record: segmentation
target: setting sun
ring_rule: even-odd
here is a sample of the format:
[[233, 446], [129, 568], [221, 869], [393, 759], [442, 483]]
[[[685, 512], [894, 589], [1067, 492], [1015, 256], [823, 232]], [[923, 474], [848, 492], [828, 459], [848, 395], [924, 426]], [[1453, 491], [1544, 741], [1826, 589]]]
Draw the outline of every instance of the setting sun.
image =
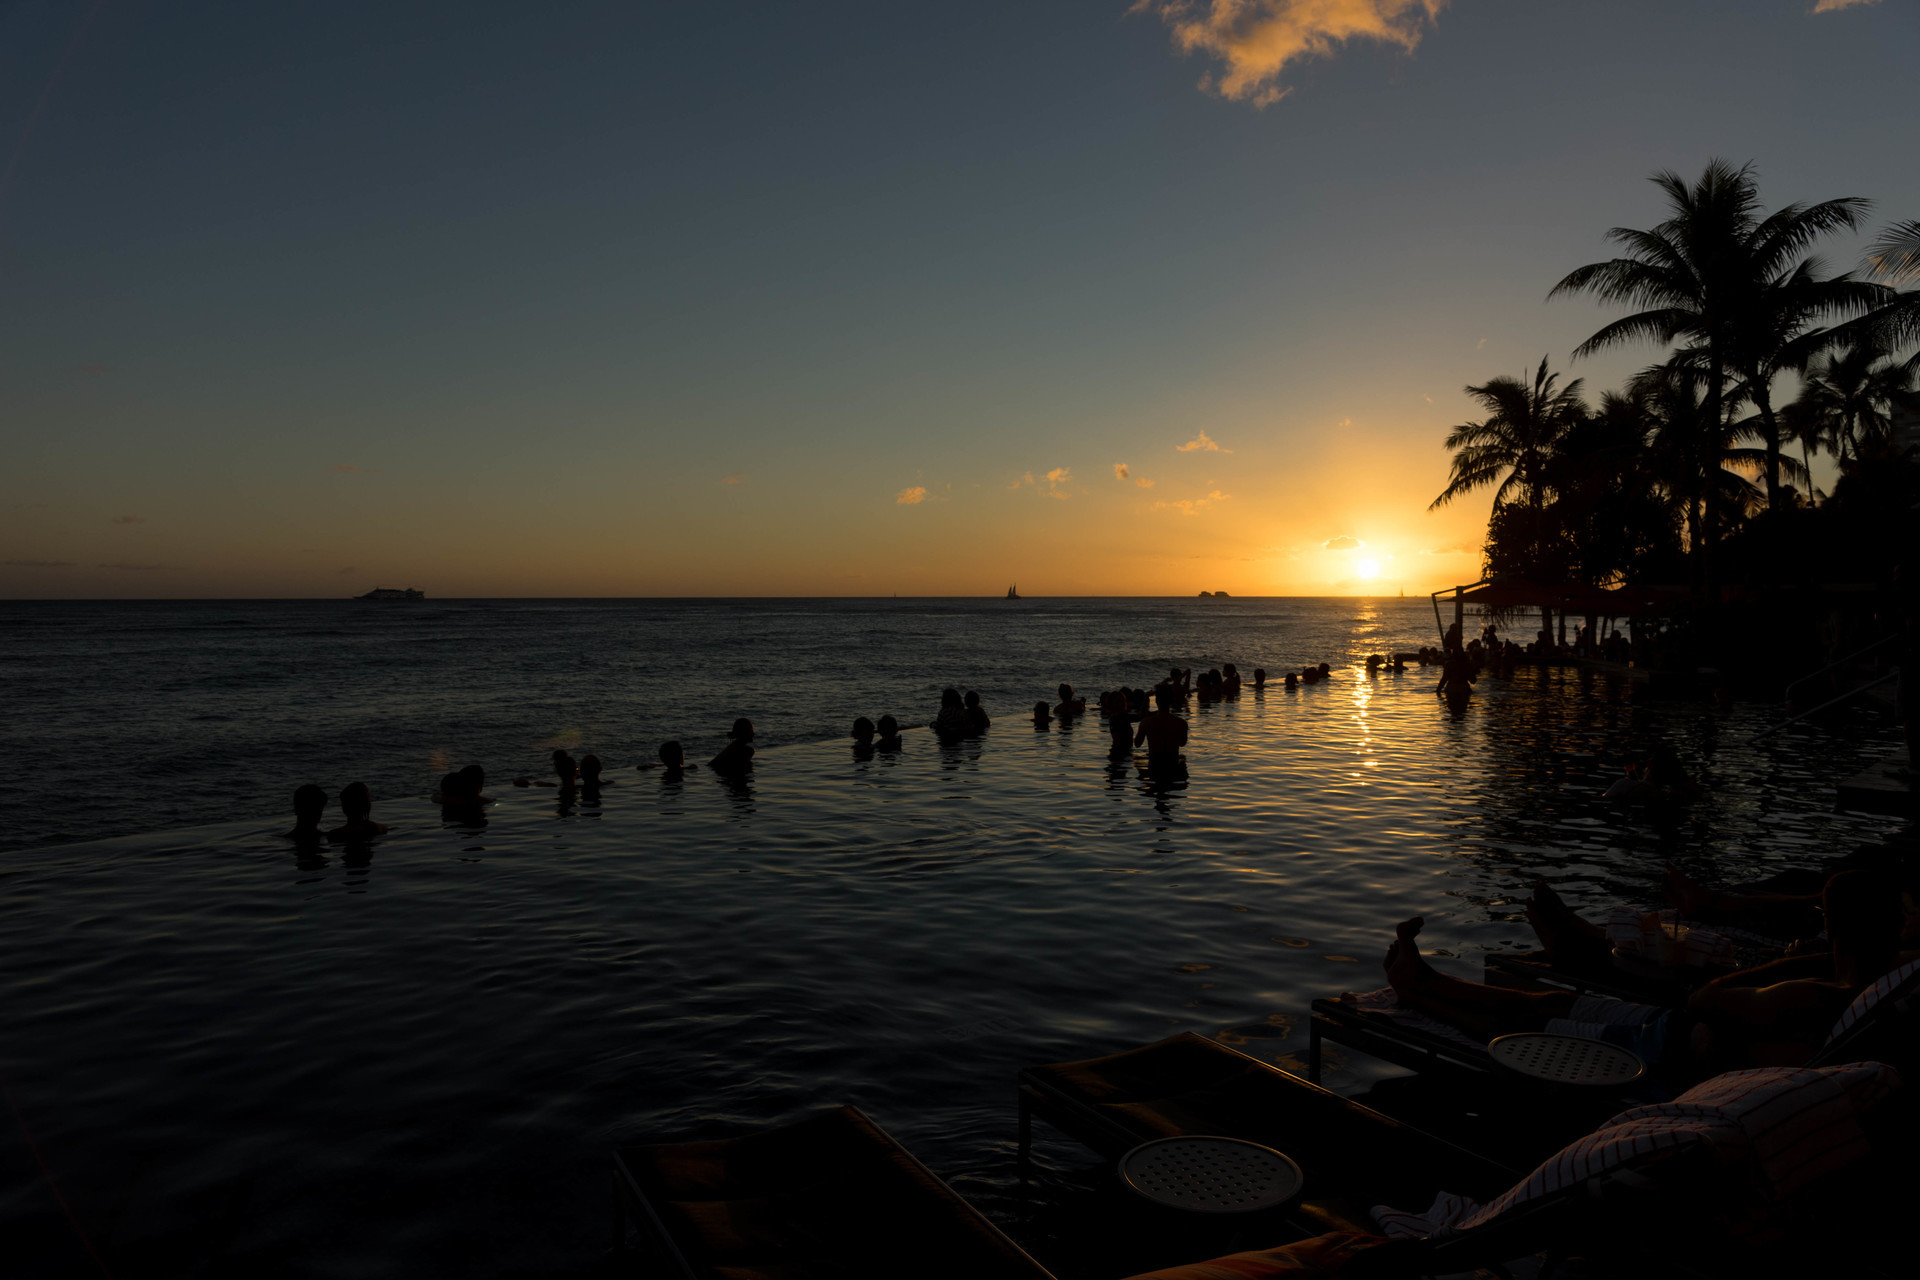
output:
[[1371, 579], [1378, 576], [1380, 566], [1376, 559], [1368, 558], [1359, 561], [1356, 566], [1356, 571], [1358, 576], [1365, 579]]

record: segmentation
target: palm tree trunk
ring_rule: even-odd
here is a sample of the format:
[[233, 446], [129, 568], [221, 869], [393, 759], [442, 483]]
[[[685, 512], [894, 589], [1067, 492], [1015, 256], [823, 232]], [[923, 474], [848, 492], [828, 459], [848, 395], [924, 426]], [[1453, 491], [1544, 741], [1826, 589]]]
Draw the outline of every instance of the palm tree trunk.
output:
[[1755, 405], [1762, 424], [1762, 438], [1766, 453], [1765, 478], [1769, 512], [1780, 510], [1782, 495], [1779, 477], [1782, 445], [1779, 427], [1770, 399], [1770, 389], [1757, 374], [1750, 377], [1750, 384], [1754, 389]]

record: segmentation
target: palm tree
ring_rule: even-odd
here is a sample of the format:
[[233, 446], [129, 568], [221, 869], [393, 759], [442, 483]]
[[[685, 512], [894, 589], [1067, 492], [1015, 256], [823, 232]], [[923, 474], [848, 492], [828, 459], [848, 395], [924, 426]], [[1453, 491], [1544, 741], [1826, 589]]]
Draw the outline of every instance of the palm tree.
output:
[[1763, 500], [1744, 473], [1758, 474], [1765, 465], [1765, 451], [1740, 447], [1736, 441], [1746, 432], [1734, 415], [1744, 396], [1738, 391], [1713, 405], [1707, 370], [1681, 356], [1662, 364], [1650, 366], [1628, 382], [1628, 395], [1640, 398], [1653, 418], [1654, 428], [1649, 447], [1662, 484], [1683, 515], [1696, 592], [1707, 593], [1711, 586], [1709, 552], [1726, 529], [1753, 511]]
[[1652, 178], [1668, 197], [1671, 216], [1650, 230], [1612, 228], [1606, 237], [1625, 248], [1625, 255], [1579, 268], [1562, 279], [1548, 294], [1592, 292], [1605, 302], [1634, 305], [1642, 309], [1603, 327], [1574, 351], [1575, 359], [1632, 341], [1680, 342], [1687, 359], [1705, 371], [1704, 421], [1722, 422], [1729, 377], [1744, 378], [1744, 394], [1756, 404], [1770, 502], [1779, 502], [1780, 434], [1768, 393], [1774, 375], [1810, 354], [1804, 341], [1813, 320], [1827, 314], [1867, 310], [1886, 290], [1851, 278], [1819, 279], [1816, 260], [1794, 260], [1818, 236], [1855, 226], [1869, 202], [1847, 197], [1810, 206], [1794, 204], [1762, 218], [1753, 168], [1714, 159], [1693, 186], [1669, 170]]
[[[1892, 224], [1869, 248], [1868, 263], [1875, 274], [1892, 287], [1920, 283], [1920, 219]], [[1911, 344], [1920, 343], [1920, 288], [1894, 294], [1866, 318], [1865, 325], [1871, 332], [1873, 340], [1889, 352], [1897, 352]], [[1920, 373], [1920, 349], [1904, 365], [1911, 372]]]
[[1800, 398], [1796, 403], [1797, 415], [1805, 418], [1819, 441], [1833, 452], [1842, 469], [1872, 446], [1884, 443], [1891, 437], [1893, 410], [1914, 404], [1912, 361], [1897, 365], [1884, 350], [1864, 340], [1813, 361], [1808, 367]]
[[1488, 414], [1483, 420], [1456, 425], [1444, 443], [1454, 453], [1450, 483], [1428, 508], [1433, 511], [1466, 494], [1496, 483], [1494, 506], [1498, 511], [1514, 493], [1530, 509], [1539, 510], [1549, 492], [1548, 464], [1561, 437], [1587, 413], [1581, 396], [1582, 380], [1578, 379], [1557, 390], [1558, 375], [1549, 371], [1549, 357], [1544, 356], [1531, 381], [1500, 375], [1481, 385], [1464, 387], [1465, 393], [1479, 402]]

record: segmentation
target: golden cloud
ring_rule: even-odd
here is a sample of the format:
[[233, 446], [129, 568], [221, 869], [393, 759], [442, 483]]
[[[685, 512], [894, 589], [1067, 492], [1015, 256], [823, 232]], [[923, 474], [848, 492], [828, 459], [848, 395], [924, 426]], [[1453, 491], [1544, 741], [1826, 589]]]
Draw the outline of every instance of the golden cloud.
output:
[[1130, 472], [1128, 465], [1124, 463], [1116, 463], [1113, 468], [1116, 479], [1125, 480], [1129, 478]]
[[1046, 472], [1045, 477], [1048, 484], [1048, 496], [1065, 500], [1072, 496], [1064, 487], [1072, 481], [1070, 471], [1064, 467], [1058, 467]]
[[1818, 0], [1812, 12], [1816, 14], [1838, 11], [1850, 8], [1879, 3], [1879, 0]]
[[[1341, 44], [1357, 40], [1383, 41], [1412, 53], [1447, 0], [1136, 0], [1128, 12], [1153, 14], [1170, 29], [1175, 46], [1184, 54], [1200, 52], [1223, 65], [1202, 75], [1200, 88], [1231, 100], [1252, 102], [1257, 108], [1272, 104], [1290, 91], [1278, 82], [1290, 63], [1333, 55]], [[1819, 0], [1822, 8], [1836, 0]]]
[[1177, 451], [1184, 452], [1193, 452], [1197, 451], [1230, 453], [1233, 451], [1223, 449], [1205, 433], [1202, 429], [1198, 434], [1196, 439], [1176, 447]]
[[728, 475], [722, 478], [719, 483], [723, 485], [731, 486], [740, 484], [745, 477], [745, 473], [741, 472], [737, 472]]
[[915, 505], [923, 502], [928, 497], [928, 490], [923, 486], [914, 486], [901, 490], [896, 497], [896, 505]]
[[1146, 478], [1136, 478], [1134, 482], [1138, 487], [1145, 488], [1151, 488], [1156, 484], [1154, 480]]
[[1192, 516], [1213, 503], [1229, 500], [1230, 496], [1216, 489], [1210, 492], [1207, 497], [1195, 500], [1160, 501], [1153, 504], [1153, 510], [1177, 510], [1182, 516]]

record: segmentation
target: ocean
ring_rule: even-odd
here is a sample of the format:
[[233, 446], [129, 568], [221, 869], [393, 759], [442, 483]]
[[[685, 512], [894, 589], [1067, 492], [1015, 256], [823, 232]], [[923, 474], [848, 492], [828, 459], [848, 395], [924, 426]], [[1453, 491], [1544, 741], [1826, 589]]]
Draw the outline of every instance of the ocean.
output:
[[[118, 1275], [588, 1275], [609, 1264], [608, 1154], [620, 1143], [736, 1132], [846, 1101], [860, 1106], [1063, 1276], [1076, 1276], [1071, 1222], [1096, 1160], [1042, 1130], [1034, 1181], [1015, 1175], [1013, 1073], [1030, 1063], [1089, 1056], [1193, 1029], [1285, 1066], [1299, 1064], [1311, 998], [1375, 986], [1393, 921], [1423, 913], [1436, 963], [1476, 977], [1481, 954], [1527, 941], [1518, 899], [1542, 876], [1582, 909], [1654, 900], [1666, 860], [1716, 884], [1806, 865], [1895, 831], [1892, 820], [1831, 812], [1831, 782], [1890, 750], [1896, 733], [1866, 717], [1759, 738], [1778, 708], [1668, 698], [1569, 668], [1485, 681], [1460, 711], [1432, 696], [1433, 671], [1367, 677], [1362, 657], [1435, 640], [1427, 601], [1301, 600], [223, 602], [0, 605], [7, 853], [0, 854], [0, 978], [9, 1015], [0, 1060], [13, 1133], [0, 1139], [0, 1236], [21, 1275], [93, 1274], [90, 1248]], [[1272, 672], [1326, 660], [1334, 680], [1193, 709], [1187, 780], [1169, 786], [1110, 756], [1097, 719], [1036, 732], [1023, 711], [1064, 679], [1086, 691], [1230, 661]], [[299, 851], [282, 838], [295, 785], [368, 782], [389, 835], [365, 851]], [[856, 714], [926, 722], [946, 684], [979, 690], [997, 722], [983, 737], [949, 745], [914, 730], [898, 753], [858, 754], [843, 735]], [[1629, 754], [1670, 741], [1708, 790], [1684, 811], [1624, 811], [1600, 799]], [[668, 737], [704, 758], [741, 714], [755, 720], [762, 748], [749, 781], [634, 771]], [[614, 782], [592, 806], [509, 781], [543, 772], [553, 746], [600, 755]], [[499, 801], [482, 824], [449, 821], [426, 799], [443, 771], [477, 761]], [[1380, 1077], [1378, 1066], [1334, 1055], [1329, 1082], [1351, 1092]]]

